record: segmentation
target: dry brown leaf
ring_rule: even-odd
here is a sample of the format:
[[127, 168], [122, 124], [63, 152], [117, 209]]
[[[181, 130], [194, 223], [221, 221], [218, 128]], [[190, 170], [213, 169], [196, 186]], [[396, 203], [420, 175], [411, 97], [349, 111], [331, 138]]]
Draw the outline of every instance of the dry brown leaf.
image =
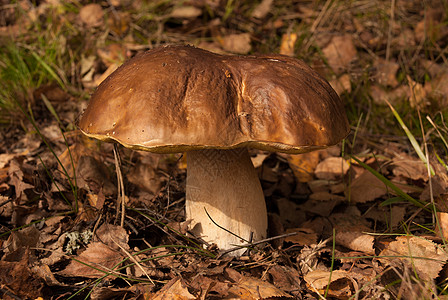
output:
[[438, 225], [437, 227], [436, 225], [436, 232], [442, 237], [446, 240], [448, 240], [448, 213], [444, 212], [437, 212], [437, 218], [440, 225], [440, 230]]
[[368, 223], [360, 214], [356, 207], [352, 206], [346, 213], [336, 213], [330, 216], [330, 219], [334, 225], [336, 233], [336, 243], [352, 250], [358, 251], [373, 255], [375, 253], [373, 247], [374, 241], [374, 237], [365, 233], [369, 231]]
[[349, 164], [346, 160], [341, 157], [328, 157], [317, 165], [315, 172], [316, 177], [320, 179], [330, 180], [334, 180], [341, 177], [346, 174], [349, 168]]
[[170, 15], [170, 17], [174, 18], [185, 19], [193, 19], [198, 17], [203, 14], [201, 9], [194, 6], [176, 6], [172, 11]]
[[285, 233], [296, 233], [296, 235], [290, 236], [285, 238], [285, 242], [290, 242], [296, 244], [300, 246], [310, 245], [317, 244], [318, 235], [311, 229], [309, 228], [290, 228], [285, 231]]
[[102, 62], [108, 67], [115, 64], [119, 64], [118, 65], [122, 64], [127, 57], [127, 51], [126, 47], [120, 44], [114, 43], [115, 44], [110, 44], [106, 46], [103, 48], [99, 48], [97, 51], [98, 55], [101, 59]]
[[256, 156], [251, 156], [251, 159], [253, 166], [254, 164], [254, 168], [258, 168], [259, 167], [263, 164], [264, 160], [270, 155], [263, 153], [257, 153]]
[[380, 261], [387, 265], [391, 263], [400, 265], [399, 262], [403, 263], [408, 267], [416, 271], [419, 277], [425, 280], [432, 280], [436, 278], [448, 259], [448, 255], [441, 247], [434, 243], [423, 238], [412, 236], [400, 236], [395, 239], [397, 240], [388, 244], [388, 246], [380, 253], [379, 258]]
[[379, 58], [374, 62], [374, 66], [376, 70], [375, 75], [375, 81], [379, 84], [384, 86], [388, 86], [395, 87], [398, 85], [398, 81], [396, 77], [397, 72], [399, 68], [399, 64], [394, 61], [390, 60], [389, 61]]
[[347, 34], [339, 36], [334, 36], [331, 40], [329, 44], [322, 50], [325, 57], [328, 63], [335, 73], [339, 74], [348, 69], [351, 62], [357, 54], [357, 52], [353, 42], [353, 39], [350, 35]]
[[446, 26], [443, 21], [444, 16], [443, 11], [444, 11], [442, 7], [430, 7], [425, 13], [424, 17], [421, 21], [417, 23], [414, 29], [415, 39], [418, 43], [422, 42], [426, 39], [436, 42], [447, 35], [448, 28]]
[[333, 194], [328, 192], [322, 191], [321, 192], [311, 193], [313, 194], [309, 195], [309, 200], [320, 201], [330, 201], [330, 200], [342, 202], [344, 199], [345, 201], [345, 197], [338, 195]]
[[182, 279], [176, 278], [174, 278], [155, 294], [149, 299], [156, 300], [166, 300], [170, 299], [181, 300], [197, 299], [196, 297], [189, 292], [186, 286], [183, 282]]
[[444, 70], [446, 71], [439, 74], [432, 80], [425, 83], [424, 89], [428, 95], [433, 98], [438, 100], [438, 106], [443, 109], [447, 107], [448, 105], [448, 71]]
[[319, 215], [319, 216], [328, 217], [336, 206], [341, 203], [341, 198], [335, 197], [336, 198], [326, 201], [315, 200], [311, 201], [307, 201], [303, 204], [297, 206], [302, 211], [311, 213]]
[[15, 188], [15, 193], [16, 199], [20, 199], [24, 193], [25, 190], [34, 188], [34, 186], [30, 184], [25, 182], [25, 177], [24, 173], [22, 169], [23, 167], [23, 163], [18, 161], [17, 159], [14, 159], [10, 161], [8, 171], [8, 175], [10, 179], [9, 184], [14, 186]]
[[95, 235], [94, 241], [99, 241], [112, 248], [119, 251], [120, 248], [129, 249], [128, 240], [129, 242], [129, 235], [123, 227], [116, 225], [109, 224], [105, 223], [98, 228], [96, 232], [96, 237]]
[[92, 300], [118, 299], [133, 299], [130, 297], [134, 294], [135, 290], [131, 287], [125, 288], [117, 288], [107, 287], [95, 286], [92, 290], [92, 291], [89, 298]]
[[428, 105], [430, 104], [426, 98], [426, 92], [422, 84], [418, 83], [411, 79], [412, 78], [408, 75], [407, 74], [407, 79], [409, 87], [410, 93], [409, 102], [411, 107], [421, 109]]
[[29, 226], [18, 231], [12, 232], [7, 241], [3, 251], [4, 253], [2, 260], [11, 261], [20, 261], [25, 254], [28, 253], [27, 249], [31, 248], [36, 247], [39, 241], [40, 237], [40, 231], [33, 226]]
[[337, 297], [337, 299], [344, 299], [349, 297], [353, 294], [351, 282], [352, 274], [346, 271], [342, 270], [335, 270], [331, 272], [322, 270], [316, 270], [310, 272], [304, 276], [304, 279], [313, 291], [320, 293], [321, 295], [325, 294], [327, 286], [330, 282], [330, 287], [328, 291], [329, 292], [328, 296], [333, 297]]
[[82, 22], [88, 27], [98, 27], [102, 25], [103, 24], [103, 20], [104, 14], [102, 7], [98, 4], [93, 3], [84, 6], [80, 9], [79, 16]]
[[93, 82], [93, 86], [95, 86], [95, 87], [99, 85], [110, 75], [118, 68], [120, 64], [118, 63], [112, 63], [106, 70], [105, 72], [98, 76], [95, 76], [95, 78]]
[[331, 181], [327, 180], [317, 179], [318, 180], [313, 180], [308, 182], [308, 186], [310, 189], [312, 193], [325, 192], [329, 192], [330, 190], [330, 186], [337, 183], [335, 182], [337, 181]]
[[370, 172], [366, 170], [353, 180], [349, 187], [345, 192], [346, 198], [355, 203], [363, 203], [367, 202], [372, 201], [386, 194], [387, 192], [387, 188], [383, 182]]
[[376, 222], [381, 222], [388, 225], [393, 229], [400, 225], [404, 220], [405, 215], [406, 211], [406, 207], [402, 206], [394, 205], [390, 207], [377, 207], [379, 206], [372, 207], [363, 215], [365, 219], [370, 219]]
[[157, 174], [157, 163], [160, 158], [154, 155], [152, 156], [142, 156], [140, 160], [136, 163], [135, 167], [131, 169], [130, 173], [127, 175], [127, 179], [142, 190], [154, 195], [158, 193], [161, 187], [162, 182], [161, 181], [160, 175]]
[[282, 37], [279, 54], [290, 56], [293, 57], [295, 54], [295, 44], [297, 40], [298, 36], [296, 33], [287, 33], [282, 35]]
[[260, 4], [258, 4], [252, 12], [252, 17], [254, 17], [260, 19], [264, 18], [271, 10], [272, 8], [273, 0], [262, 0]]
[[320, 151], [314, 151], [298, 155], [288, 155], [286, 156], [288, 163], [294, 174], [296, 178], [299, 182], [308, 182], [312, 180], [314, 176], [314, 171], [319, 162]]
[[338, 244], [350, 249], [368, 254], [369, 255], [374, 255], [375, 253], [373, 247], [374, 241], [374, 237], [370, 235], [355, 231], [336, 231], [336, 241]]
[[[55, 103], [53, 102], [60, 103], [66, 101], [69, 99], [69, 94], [60, 87], [58, 85], [52, 84], [47, 84], [49, 85], [44, 85], [36, 89], [33, 93], [33, 97], [37, 100], [42, 100], [42, 95], [46, 95], [45, 96], [50, 102]], [[59, 135], [61, 135], [60, 133], [59, 131]]]
[[268, 273], [271, 275], [273, 283], [276, 287], [282, 290], [290, 293], [296, 296], [300, 296], [298, 294], [301, 289], [301, 285], [302, 277], [297, 270], [291, 267], [278, 265], [274, 265], [269, 269]]
[[277, 288], [273, 285], [267, 282], [257, 278], [249, 277], [243, 277], [239, 280], [237, 284], [229, 288], [229, 294], [233, 294], [239, 298], [237, 299], [248, 300], [252, 300], [265, 299], [273, 297], [279, 297], [292, 298], [292, 296]]
[[98, 278], [104, 275], [115, 267], [115, 270], [119, 265], [119, 263], [124, 259], [120, 252], [114, 250], [100, 242], [92, 242], [87, 246], [86, 250], [79, 255], [75, 257], [75, 260], [71, 260], [68, 266], [58, 274], [69, 277], [72, 276], [77, 277]]
[[52, 286], [64, 286], [65, 284], [60, 283], [55, 277], [53, 273], [50, 269], [48, 265], [47, 265], [40, 262], [31, 266], [30, 271], [37, 277], [43, 280], [47, 285]]
[[[15, 292], [16, 297], [21, 297], [18, 299], [36, 299], [37, 297], [42, 295], [42, 290], [44, 286], [43, 282], [35, 277], [30, 270], [28, 266], [29, 264], [29, 250], [27, 249], [25, 254], [19, 262], [0, 261], [0, 284], [2, 287], [2, 294], [5, 288]], [[15, 299], [13, 298], [5, 298], [6, 299]]]
[[77, 181], [78, 186], [82, 188], [85, 187], [95, 193], [99, 193], [102, 188], [104, 195], [109, 196], [115, 194], [117, 189], [116, 185], [112, 182], [113, 178], [112, 175], [107, 167], [103, 162], [98, 160], [91, 156], [81, 156], [76, 167]]
[[385, 105], [387, 104], [386, 100], [392, 104], [392, 105], [396, 105], [399, 101], [409, 98], [410, 93], [409, 88], [403, 85], [400, 85], [395, 89], [391, 91], [387, 91], [378, 85], [372, 84], [370, 87], [369, 92], [375, 104], [381, 105]]
[[233, 34], [218, 38], [218, 42], [220, 43], [224, 50], [234, 53], [239, 54], [246, 54], [250, 52], [252, 47], [251, 46], [251, 38], [249, 33], [244, 33], [240, 34]]
[[306, 218], [305, 213], [300, 206], [286, 198], [280, 198], [276, 200], [276, 205], [278, 209], [281, 222], [285, 227], [298, 227], [304, 222]]
[[392, 171], [395, 176], [400, 176], [404, 178], [408, 178], [414, 180], [420, 180], [428, 181], [428, 173], [426, 165], [419, 159], [404, 153], [400, 153], [394, 157], [392, 162], [394, 167]]
[[337, 93], [340, 97], [344, 92], [350, 93], [352, 89], [351, 88], [351, 79], [349, 74], [343, 74], [341, 76], [330, 81], [330, 84], [332, 87]]
[[90, 205], [98, 210], [101, 210], [103, 207], [104, 203], [106, 199], [104, 195], [101, 190], [100, 190], [99, 194], [87, 194], [86, 196], [88, 201]]

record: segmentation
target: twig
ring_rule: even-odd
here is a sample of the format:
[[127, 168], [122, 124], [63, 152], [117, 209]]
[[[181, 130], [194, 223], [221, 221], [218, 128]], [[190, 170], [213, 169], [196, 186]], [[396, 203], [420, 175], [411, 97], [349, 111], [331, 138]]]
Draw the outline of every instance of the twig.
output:
[[125, 195], [124, 188], [123, 179], [120, 166], [121, 166], [121, 162], [118, 150], [117, 144], [114, 144], [114, 149], [113, 147], [114, 154], [116, 171], [117, 175], [118, 187], [118, 198], [119, 196], [117, 203], [118, 204], [117, 209], [117, 215], [118, 213], [118, 208], [120, 204], [121, 206], [121, 217], [120, 226], [124, 228], [125, 210]]
[[224, 255], [229, 253], [240, 249], [249, 247], [264, 243], [272, 241], [278, 239], [291, 236], [294, 236], [300, 233], [298, 232], [291, 232], [293, 233], [288, 233], [281, 235], [280, 235], [273, 237], [268, 238], [258, 241], [251, 243], [243, 244], [230, 249], [220, 254], [217, 258], [218, 259]]
[[155, 284], [148, 274], [147, 273], [142, 266], [134, 256], [128, 252], [128, 251], [112, 238], [111, 238], [114, 243], [127, 255], [132, 262], [136, 264], [136, 266], [140, 268], [140, 269], [146, 276], [153, 285], [155, 286]]

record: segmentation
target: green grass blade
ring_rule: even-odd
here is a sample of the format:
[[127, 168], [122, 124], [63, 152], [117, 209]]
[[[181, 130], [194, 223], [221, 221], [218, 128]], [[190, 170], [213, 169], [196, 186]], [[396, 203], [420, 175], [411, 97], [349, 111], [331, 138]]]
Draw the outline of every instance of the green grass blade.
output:
[[425, 204], [420, 202], [419, 200], [415, 199], [406, 193], [404, 192], [389, 180], [386, 178], [381, 174], [354, 156], [351, 156], [355, 161], [365, 169], [370, 172], [374, 175], [380, 180], [389, 188], [393, 190], [396, 194], [405, 200], [419, 207], [423, 208], [428, 209]]
[[42, 66], [59, 85], [65, 91], [67, 90], [65, 85], [63, 81], [61, 79], [49, 65], [35, 52], [33, 50], [32, 53], [33, 56]]
[[[386, 102], [389, 106], [392, 112], [402, 128], [405, 132], [414, 149], [419, 157], [421, 161], [422, 161], [426, 164], [430, 163], [427, 161], [426, 157], [417, 141], [406, 125], [405, 125], [403, 121], [398, 113], [390, 103], [386, 100]], [[434, 177], [435, 173], [431, 165], [429, 165], [430, 167], [431, 175]]]

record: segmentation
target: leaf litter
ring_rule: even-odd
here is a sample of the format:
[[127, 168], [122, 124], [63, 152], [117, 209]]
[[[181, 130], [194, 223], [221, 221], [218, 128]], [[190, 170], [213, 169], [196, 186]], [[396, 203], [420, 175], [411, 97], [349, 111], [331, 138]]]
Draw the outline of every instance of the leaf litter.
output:
[[[398, 137], [383, 136], [372, 137], [361, 128], [350, 135], [343, 145], [298, 156], [252, 151], [252, 159], [260, 175], [270, 214], [269, 232], [275, 239], [238, 258], [220, 257], [214, 245], [205, 245], [189, 233], [184, 222], [185, 160], [179, 155], [153, 155], [120, 149], [126, 196], [124, 227], [119, 227], [121, 211], [117, 208], [118, 189], [111, 146], [86, 140], [73, 128], [73, 123], [86, 104], [74, 98], [75, 93], [50, 84], [31, 91], [37, 125], [56, 157], [26, 123], [27, 134], [2, 133], [0, 140], [0, 280], [2, 297], [32, 299], [40, 297], [67, 298], [75, 293], [80, 297], [138, 299], [312, 299], [322, 298], [345, 299], [352, 297], [388, 299], [427, 293], [423, 286], [445, 286], [448, 184], [447, 168], [430, 153], [430, 162], [437, 176], [429, 176], [426, 166], [407, 143]], [[380, 52], [410, 45], [423, 45], [430, 40], [436, 48], [446, 45], [446, 26], [442, 10], [431, 8], [420, 14], [414, 1], [397, 7], [396, 17], [412, 19], [415, 25], [392, 24], [388, 39], [381, 20], [362, 22], [355, 16], [358, 6], [348, 7], [332, 2], [317, 4], [294, 1], [291, 7], [280, 7], [273, 1], [264, 0], [255, 6], [224, 6], [218, 1], [190, 1], [185, 5], [169, 5], [147, 19], [128, 1], [111, 1], [106, 4], [77, 4], [76, 13], [67, 11], [58, 15], [73, 26], [84, 38], [88, 49], [73, 68], [73, 81], [88, 94], [124, 60], [142, 51], [164, 43], [183, 42], [201, 45], [216, 52], [237, 54], [277, 52], [291, 56], [310, 54], [313, 49], [320, 49], [322, 57], [315, 56], [307, 61], [328, 78], [341, 97], [359, 92], [358, 84], [366, 84], [366, 90], [374, 105], [387, 108], [385, 100], [397, 105], [404, 103], [423, 112], [446, 107], [448, 96], [446, 67], [436, 59], [411, 58], [427, 71], [428, 80], [423, 80], [406, 71], [403, 53], [395, 50], [384, 56]], [[56, 1], [51, 6], [44, 0], [32, 11], [27, 2], [20, 4], [25, 14], [33, 21], [64, 6]], [[428, 204], [425, 208], [419, 208], [401, 198], [384, 179], [388, 180], [412, 197]], [[383, 177], [379, 177], [361, 167], [346, 153], [352, 153]], [[9, 14], [7, 24], [0, 23], [2, 32], [11, 29], [21, 21]], [[62, 122], [56, 122], [43, 103], [46, 97]], [[436, 228], [428, 227], [433, 218], [429, 203], [438, 208]], [[369, 72], [369, 82], [362, 82], [364, 62]], [[273, 45], [267, 40], [273, 31], [278, 37]], [[311, 36], [304, 34], [302, 25], [310, 27]], [[366, 118], [365, 128], [373, 121]]]

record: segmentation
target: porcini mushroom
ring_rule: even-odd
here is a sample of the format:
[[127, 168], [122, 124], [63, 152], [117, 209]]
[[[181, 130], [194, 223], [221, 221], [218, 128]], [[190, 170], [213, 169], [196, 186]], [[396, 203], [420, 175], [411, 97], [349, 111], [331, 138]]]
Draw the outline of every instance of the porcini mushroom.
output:
[[[129, 60], [113, 73], [97, 88], [79, 122], [79, 128], [87, 136], [101, 140], [117, 142], [128, 148], [159, 153], [187, 152], [186, 219], [192, 220], [191, 230], [210, 243], [216, 243], [220, 250], [226, 250], [247, 241], [256, 241], [267, 237], [267, 213], [262, 189], [247, 149], [252, 148], [293, 154], [297, 154], [327, 147], [338, 143], [348, 134], [349, 128], [342, 102], [327, 81], [300, 60], [279, 55], [239, 56], [220, 55], [190, 46], [165, 46], [148, 51]], [[231, 253], [239, 255], [245, 250]]]

